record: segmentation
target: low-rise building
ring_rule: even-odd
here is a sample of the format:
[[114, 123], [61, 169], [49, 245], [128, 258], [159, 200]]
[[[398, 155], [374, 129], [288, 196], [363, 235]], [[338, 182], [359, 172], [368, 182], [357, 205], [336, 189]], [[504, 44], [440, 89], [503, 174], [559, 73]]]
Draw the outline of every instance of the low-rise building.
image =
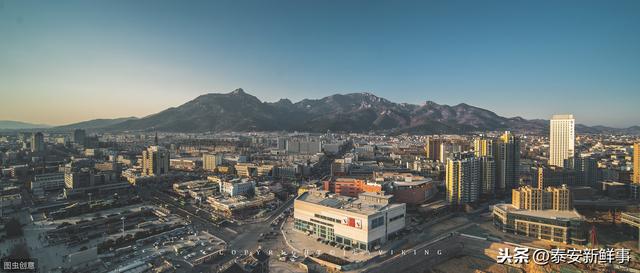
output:
[[186, 197], [190, 197], [198, 201], [205, 200], [209, 197], [219, 192], [219, 184], [210, 180], [193, 180], [195, 181], [190, 181], [178, 183], [173, 184], [173, 189], [175, 193], [181, 196]]
[[65, 174], [62, 172], [57, 172], [55, 173], [51, 173], [41, 174], [35, 175], [31, 182], [30, 188], [33, 194], [37, 196], [42, 196], [48, 191], [53, 191], [62, 190], [65, 185]]
[[493, 220], [495, 225], [504, 232], [513, 233], [539, 239], [570, 244], [577, 244], [581, 245], [586, 244], [588, 235], [585, 218], [576, 211], [572, 210], [559, 211], [553, 210], [526, 210], [520, 209], [510, 204], [496, 204], [493, 209]]
[[254, 180], [236, 178], [231, 180], [221, 180], [219, 184], [220, 193], [230, 195], [228, 196], [248, 195], [252, 192], [255, 192], [256, 185]]
[[21, 205], [22, 203], [22, 198], [20, 194], [16, 193], [17, 194], [1, 195], [0, 196], [0, 208], [16, 207]]
[[512, 204], [498, 204], [493, 207], [493, 220], [495, 225], [503, 231], [536, 238], [569, 244], [587, 244], [586, 219], [575, 210], [572, 210], [572, 205], [571, 192], [564, 184], [562, 187], [549, 187], [545, 189], [533, 188], [528, 186], [513, 190], [512, 197]]
[[326, 191], [316, 190], [311, 190], [299, 196], [294, 202], [294, 229], [342, 245], [351, 247], [355, 249], [372, 250], [377, 246], [382, 245], [405, 227], [406, 204], [390, 203], [391, 196], [380, 193], [361, 193], [357, 199], [330, 193]]
[[184, 170], [194, 170], [199, 167], [202, 166], [202, 162], [200, 158], [171, 158], [169, 162], [170, 167], [171, 169]]
[[394, 197], [394, 202], [415, 205], [421, 204], [434, 197], [437, 193], [437, 187], [431, 178], [427, 178], [409, 173], [387, 172], [374, 172], [374, 178], [377, 183], [388, 182]]
[[228, 217], [242, 217], [252, 213], [256, 210], [265, 207], [266, 205], [275, 201], [275, 195], [269, 191], [266, 187], [261, 187], [256, 190], [256, 195], [250, 198], [240, 195], [230, 197], [222, 196], [208, 196], [207, 201], [215, 211], [223, 214]]
[[382, 192], [382, 184], [374, 182], [369, 182], [363, 179], [351, 178], [338, 178], [331, 180], [323, 181], [323, 190], [338, 194], [343, 196], [356, 197], [361, 193], [366, 192]]
[[265, 164], [261, 165], [250, 163], [238, 163], [234, 166], [238, 176], [243, 177], [252, 177], [271, 176], [274, 166]]

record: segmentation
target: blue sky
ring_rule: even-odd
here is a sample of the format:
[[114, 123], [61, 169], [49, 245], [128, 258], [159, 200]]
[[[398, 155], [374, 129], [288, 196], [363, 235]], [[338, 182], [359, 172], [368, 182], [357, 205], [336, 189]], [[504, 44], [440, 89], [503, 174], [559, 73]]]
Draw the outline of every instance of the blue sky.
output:
[[264, 100], [318, 98], [335, 93], [370, 92], [394, 101], [420, 104], [427, 100], [448, 104], [466, 103], [491, 110], [503, 116], [521, 116], [527, 118], [548, 118], [555, 113], [573, 113], [579, 123], [626, 127], [640, 123], [640, 1], [237, 1], [16, 1], [0, 1], [0, 120], [4, 119], [53, 124], [61, 124], [96, 118], [142, 116], [181, 104], [203, 93], [228, 92], [240, 87]]

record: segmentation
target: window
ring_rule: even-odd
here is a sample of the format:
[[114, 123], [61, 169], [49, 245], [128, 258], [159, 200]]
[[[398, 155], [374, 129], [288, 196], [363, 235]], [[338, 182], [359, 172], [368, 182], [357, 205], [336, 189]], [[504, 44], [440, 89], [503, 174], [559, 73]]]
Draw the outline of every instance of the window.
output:
[[371, 229], [374, 229], [383, 225], [384, 225], [384, 216], [382, 216], [377, 218], [376, 218], [372, 220], [371, 225]]
[[390, 218], [389, 221], [390, 222], [392, 222], [396, 220], [404, 218], [405, 215], [403, 214], [399, 215], [398, 215]]

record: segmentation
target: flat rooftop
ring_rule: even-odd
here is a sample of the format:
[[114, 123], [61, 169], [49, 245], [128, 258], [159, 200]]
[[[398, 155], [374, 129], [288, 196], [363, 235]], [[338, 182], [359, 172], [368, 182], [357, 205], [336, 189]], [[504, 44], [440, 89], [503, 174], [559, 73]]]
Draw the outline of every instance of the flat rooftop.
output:
[[376, 203], [368, 202], [357, 198], [337, 195], [328, 193], [330, 192], [318, 190], [319, 191], [312, 191], [306, 192], [299, 196], [297, 200], [342, 210], [365, 215], [371, 215], [384, 210], [395, 207], [405, 205], [403, 204], [388, 204], [388, 205]]
[[398, 187], [421, 186], [419, 185], [421, 185], [432, 182], [432, 179], [430, 178], [426, 179], [409, 181], [394, 181], [393, 184]]
[[559, 220], [564, 220], [562, 219], [571, 220], [577, 220], [584, 219], [584, 217], [574, 210], [566, 210], [562, 211], [554, 210], [546, 209], [548, 210], [522, 210], [517, 208], [510, 204], [497, 204], [495, 206], [510, 213], [515, 214], [534, 217], [550, 219]]

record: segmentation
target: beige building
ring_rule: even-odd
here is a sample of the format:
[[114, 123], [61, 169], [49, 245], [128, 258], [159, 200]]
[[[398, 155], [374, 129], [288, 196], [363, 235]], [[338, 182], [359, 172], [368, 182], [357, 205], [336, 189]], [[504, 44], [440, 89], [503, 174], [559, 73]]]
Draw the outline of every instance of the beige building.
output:
[[142, 156], [142, 176], [153, 176], [164, 175], [169, 172], [170, 159], [170, 155], [168, 150], [163, 147], [157, 145], [153, 145], [144, 150]]
[[441, 146], [445, 141], [446, 140], [429, 137], [427, 137], [424, 148], [426, 157], [431, 160], [439, 160], [440, 158], [440, 152]]
[[512, 190], [512, 205], [518, 209], [531, 210], [555, 210], [557, 211], [572, 210], [572, 201], [570, 191], [565, 184], [561, 187], [549, 187], [545, 189], [535, 188], [527, 186]]
[[357, 199], [333, 194], [320, 190], [311, 190], [300, 195], [294, 202], [294, 228], [299, 231], [342, 245], [361, 250], [372, 250], [377, 246], [381, 246], [405, 227], [405, 221], [406, 205], [390, 203], [392, 196], [378, 193], [361, 193]]
[[498, 204], [493, 206], [493, 217], [494, 225], [503, 231], [519, 235], [531, 237], [539, 239], [570, 244], [576, 244], [583, 245], [587, 243], [588, 232], [585, 218], [574, 210], [564, 210], [560, 211], [552, 210], [533, 210], [519, 209], [511, 204]]
[[447, 160], [446, 169], [446, 201], [453, 205], [462, 205], [475, 202], [479, 199], [479, 197], [482, 185], [482, 163], [478, 158], [472, 157], [453, 160], [451, 159]]
[[479, 138], [474, 139], [474, 152], [476, 157], [493, 156], [493, 141], [494, 140], [483, 137]]
[[223, 155], [221, 154], [204, 154], [203, 157], [203, 169], [207, 170], [208, 171], [215, 171], [218, 166], [222, 164]]
[[265, 164], [266, 165], [259, 165], [251, 163], [238, 163], [235, 165], [235, 169], [238, 176], [243, 177], [254, 177], [267, 176], [271, 175], [274, 166]]
[[512, 204], [498, 204], [493, 206], [493, 220], [495, 225], [504, 232], [509, 232], [539, 239], [570, 244], [586, 244], [588, 232], [585, 218], [576, 211], [572, 209], [572, 202], [569, 189], [564, 185], [561, 187], [549, 187], [546, 189], [535, 188], [528, 186], [522, 187], [518, 189], [513, 189], [512, 198]]
[[574, 157], [575, 146], [575, 120], [573, 115], [553, 115], [550, 124], [550, 150], [549, 165], [560, 167], [564, 167], [565, 160], [568, 160]]

